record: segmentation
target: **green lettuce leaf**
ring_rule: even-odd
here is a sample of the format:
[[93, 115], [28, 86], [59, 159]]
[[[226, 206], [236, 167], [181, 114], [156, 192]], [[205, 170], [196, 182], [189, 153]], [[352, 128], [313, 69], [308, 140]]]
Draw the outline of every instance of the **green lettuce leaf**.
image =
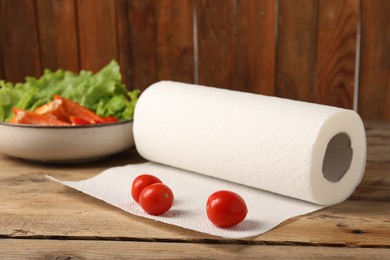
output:
[[134, 110], [140, 91], [138, 90], [128, 91], [121, 81], [120, 67], [117, 62], [114, 60], [95, 74], [89, 71], [81, 70], [78, 74], [60, 69], [54, 72], [46, 69], [40, 78], [27, 77], [25, 82], [13, 84], [0, 79], [0, 121], [6, 121], [13, 117], [12, 108], [13, 106], [23, 109], [33, 110], [51, 100], [54, 94], [58, 94], [76, 102], [94, 111], [100, 116], [113, 116], [119, 119], [133, 119]]

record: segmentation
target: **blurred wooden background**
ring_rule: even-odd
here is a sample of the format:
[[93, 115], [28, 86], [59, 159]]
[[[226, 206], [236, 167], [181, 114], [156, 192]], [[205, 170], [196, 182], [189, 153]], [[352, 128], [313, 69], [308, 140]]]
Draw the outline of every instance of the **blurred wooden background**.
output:
[[390, 120], [390, 0], [384, 0], [0, 0], [0, 78], [14, 82], [23, 81], [25, 76], [40, 76], [45, 68], [55, 69], [62, 68], [74, 71], [85, 69], [96, 71], [113, 59], [118, 60], [121, 66], [123, 81], [129, 89], [136, 88], [143, 89], [157, 80], [167, 79], [239, 90], [357, 109], [364, 119]]

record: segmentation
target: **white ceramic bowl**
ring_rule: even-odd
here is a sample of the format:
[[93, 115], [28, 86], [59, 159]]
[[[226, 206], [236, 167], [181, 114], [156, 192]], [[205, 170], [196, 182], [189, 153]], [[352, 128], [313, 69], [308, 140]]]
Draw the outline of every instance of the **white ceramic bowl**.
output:
[[119, 122], [103, 124], [75, 126], [41, 126], [0, 123], [0, 152], [12, 156], [28, 160], [58, 163], [67, 162], [77, 162], [95, 160], [117, 153], [121, 152], [134, 146], [133, 129], [133, 120], [124, 120]]

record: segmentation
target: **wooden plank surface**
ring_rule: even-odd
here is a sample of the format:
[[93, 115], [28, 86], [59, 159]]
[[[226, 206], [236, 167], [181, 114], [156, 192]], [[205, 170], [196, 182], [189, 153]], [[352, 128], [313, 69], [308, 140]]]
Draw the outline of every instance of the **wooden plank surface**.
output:
[[202, 0], [196, 0], [197, 24], [197, 28], [198, 32], [197, 36], [198, 48], [198, 66], [199, 76], [198, 78], [199, 84], [230, 89], [233, 88], [234, 80], [234, 74], [233, 76], [235, 58], [234, 51], [235, 38], [234, 23], [235, 6], [232, 0], [216, 0], [212, 1]]
[[[195, 243], [229, 243], [259, 245], [310, 246], [390, 248], [390, 177], [388, 173], [390, 169], [388, 158], [374, 159], [380, 154], [388, 155], [390, 151], [390, 125], [385, 123], [367, 124], [367, 130], [369, 147], [368, 152], [368, 162], [364, 179], [350, 199], [342, 203], [308, 214], [290, 219], [267, 233], [254, 238], [237, 240], [224, 239], [145, 219], [131, 215], [94, 198], [45, 179], [46, 174], [68, 180], [79, 180], [89, 178], [110, 167], [143, 161], [133, 150], [98, 162], [72, 165], [45, 165], [28, 162], [0, 155], [1, 174], [0, 179], [0, 237], [34, 239], [42, 238], [68, 240], [110, 240], [176, 242]], [[375, 149], [382, 143], [383, 148], [379, 151]]]
[[190, 83], [194, 83], [194, 52], [193, 29], [193, 0], [183, 0], [179, 1], [175, 0], [160, 0], [157, 10], [158, 10], [157, 47], [158, 65], [158, 80], [172, 80]]
[[70, 70], [74, 72], [78, 72], [80, 68], [79, 63], [77, 25], [75, 0], [64, 1], [56, 0], [42, 0], [36, 1], [37, 15], [39, 17], [38, 21], [39, 39], [42, 63], [42, 68], [47, 68], [53, 70], [61, 69]]
[[199, 76], [198, 78], [199, 84], [238, 90], [255, 93], [260, 93], [270, 95], [274, 95], [275, 83], [274, 84], [275, 75], [275, 1], [260, 1], [256, 0], [244, 1], [227, 1], [221, 0], [213, 2], [198, 0], [196, 5], [197, 21], [198, 65]]
[[[29, 165], [30, 170], [21, 174], [1, 174], [1, 195], [3, 201], [0, 205], [0, 214], [1, 234], [8, 237], [31, 237], [38, 236], [81, 237], [92, 238], [96, 236], [109, 239], [117, 237], [124, 238], [137, 238], [142, 240], [157, 239], [168, 239], [186, 241], [225, 240], [207, 235], [133, 216], [98, 200], [70, 189], [48, 181], [41, 173], [42, 169], [34, 169], [34, 165]], [[390, 187], [365, 187], [365, 200], [356, 200], [352, 197], [349, 201], [301, 217], [297, 217], [282, 224], [273, 230], [263, 235], [253, 239], [248, 239], [253, 243], [261, 243], [265, 241], [272, 244], [299, 244], [303, 243], [325, 245], [354, 246], [385, 246], [389, 243], [390, 229], [390, 204], [389, 200]], [[97, 174], [101, 170], [81, 169], [44, 170], [45, 174], [50, 174], [63, 179], [84, 179]], [[376, 197], [370, 197], [370, 191], [380, 190], [382, 201], [376, 201]], [[18, 167], [10, 167], [4, 166], [4, 171], [18, 171]], [[381, 181], [385, 183], [389, 183], [389, 177], [385, 175]], [[362, 186], [369, 179], [369, 175], [364, 179]], [[377, 182], [379, 177], [371, 177]]]
[[[23, 81], [26, 76], [40, 76], [43, 68], [62, 68], [76, 71], [82, 68], [97, 71], [112, 59], [117, 59], [120, 63], [124, 82], [129, 89], [138, 88], [142, 90], [159, 79], [169, 79], [265, 94], [350, 108], [357, 105], [360, 113], [364, 119], [390, 120], [390, 49], [388, 45], [390, 38], [390, 22], [387, 15], [390, 11], [389, 0], [315, 0], [311, 1], [297, 0], [216, 0], [211, 2], [203, 0], [100, 0], [67, 1], [51, 0], [0, 0], [0, 77], [13, 82]], [[359, 73], [359, 82], [355, 82], [355, 73]], [[356, 72], [355, 60], [361, 64]], [[358, 39], [359, 25], [362, 33]]]
[[2, 35], [1, 40], [1, 44], [3, 59], [5, 77], [8, 81], [17, 82], [23, 82], [26, 76], [38, 76], [42, 74], [40, 59], [40, 47], [38, 41], [37, 22], [35, 14], [35, 9], [34, 2], [29, 0], [22, 0], [18, 1], [8, 0], [1, 0], [0, 3], [1, 6], [0, 11], [1, 26], [0, 30]]
[[[0, 80], [4, 80], [5, 78], [4, 68], [3, 63], [3, 57], [2, 44], [3, 40], [2, 39], [3, 35], [4, 34], [0, 33]], [[4, 27], [4, 23], [6, 22], [3, 18], [3, 9], [5, 6], [2, 2], [1, 0], [0, 3], [0, 31], [2, 31]]]
[[275, 89], [275, 25], [276, 21], [275, 16], [275, 0], [248, 0], [246, 1], [237, 1], [235, 8], [235, 39], [234, 50], [235, 50], [233, 78], [233, 88], [243, 91], [268, 95], [274, 95]]
[[[124, 83], [130, 88], [144, 88], [161, 79], [170, 79], [187, 82], [197, 81], [202, 84], [265, 94], [352, 108], [357, 93], [359, 113], [366, 119], [390, 120], [390, 96], [388, 75], [390, 70], [390, 51], [388, 47], [390, 32], [387, 16], [390, 6], [387, 0], [347, 0], [343, 1], [331, 0], [297, 1], [281, 0], [249, 0], [245, 1], [223, 0], [212, 1], [194, 0], [175, 1], [171, 0], [101, 0], [68, 1], [48, 0], [37, 1], [29, 0], [0, 0], [0, 46], [1, 50], [0, 77], [10, 81], [23, 81], [26, 76], [39, 76], [44, 68], [62, 68], [76, 71], [81, 68], [97, 71], [112, 59], [118, 59], [121, 65]], [[361, 39], [359, 81], [355, 82], [355, 67], [357, 38], [359, 19], [361, 23]], [[193, 39], [194, 25], [197, 31]], [[359, 89], [353, 87], [359, 82]]]
[[159, 80], [172, 80], [193, 83], [194, 81], [193, 24], [193, 4], [192, 0], [175, 1], [169, 0], [161, 0], [157, 1], [153, 0], [137, 0], [133, 1], [123, 0], [119, 0], [116, 7], [117, 13], [117, 18], [119, 57], [124, 81], [130, 89], [137, 88], [142, 90]]
[[91, 0], [84, 0], [82, 1], [77, 1], [77, 14], [79, 38], [79, 51], [81, 68], [96, 72], [109, 63], [113, 59], [117, 59], [118, 57], [117, 43], [116, 10], [115, 0], [103, 0], [99, 1]]
[[[288, 245], [355, 247], [389, 247], [390, 226], [389, 222], [390, 202], [360, 201], [350, 201], [303, 216], [294, 218], [283, 223], [271, 231], [255, 238], [235, 240], [225, 239], [133, 216], [105, 203], [85, 195], [65, 189], [54, 189], [48, 184], [41, 180], [41, 184], [45, 185], [49, 191], [45, 193], [33, 192], [28, 186], [25, 190], [15, 189], [21, 193], [26, 192], [30, 193], [18, 197], [24, 201], [17, 201], [9, 195], [3, 198], [10, 201], [1, 206], [0, 220], [1, 226], [1, 238], [23, 238], [27, 239], [54, 238], [68, 240], [78, 239], [83, 240], [126, 240], [149, 241], [174, 241], [188, 243], [218, 243]], [[35, 190], [39, 189], [36, 183]]]
[[336, 247], [314, 247], [292, 246], [241, 245], [229, 244], [207, 244], [164, 242], [116, 241], [88, 241], [72, 240], [68, 241], [47, 239], [47, 240], [4, 239], [0, 239], [0, 247], [3, 255], [20, 259], [107, 259], [116, 256], [122, 259], [222, 259], [239, 259], [241, 258], [250, 259], [318, 259], [385, 259], [389, 256], [390, 249], [382, 248], [356, 248], [352, 249]]
[[120, 66], [122, 83], [129, 89], [133, 89], [130, 78], [131, 73], [130, 58], [130, 47], [129, 43], [131, 37], [129, 36], [128, 13], [128, 0], [116, 0], [115, 11], [116, 9], [117, 29], [118, 56], [117, 60]]
[[[1, 50], [1, 44], [0, 47], [0, 79], [3, 80], [5, 79], [4, 69], [3, 62], [3, 56]], [[1, 35], [0, 37], [0, 45], [1, 43]], [[1, 28], [1, 24], [0, 26]]]
[[317, 92], [316, 102], [329, 105], [352, 109], [354, 97], [354, 86], [356, 51], [357, 32], [359, 15], [359, 0], [346, 0], [342, 1], [334, 0], [319, 0], [318, 32], [317, 47], [316, 70]]
[[[1, 49], [1, 34], [0, 37], [0, 79], [3, 80], [5, 79], [5, 76], [3, 62], [3, 57]], [[0, 27], [1, 29], [1, 24]], [[0, 12], [1, 14], [1, 10]]]
[[380, 120], [390, 120], [390, 47], [389, 49], [390, 35], [389, 17], [390, 9], [390, 1], [384, 0], [368, 1], [370, 0], [362, 0], [362, 21], [361, 44], [361, 51], [359, 97], [358, 102], [359, 112], [364, 118]]
[[280, 97], [314, 102], [316, 93], [315, 86], [315, 70], [316, 44], [317, 22], [317, 12], [318, 6], [317, 1], [295, 0], [297, 1], [284, 0], [280, 0], [278, 8], [278, 21], [276, 75], [276, 95]]
[[127, 24], [128, 28], [127, 38], [129, 51], [128, 49], [129, 57], [128, 55], [130, 70], [130, 87], [133, 88], [144, 89], [151, 84], [157, 81], [158, 77], [157, 70], [157, 56], [156, 49], [157, 51], [156, 41], [157, 31], [156, 22], [156, 7], [157, 1], [153, 0], [136, 0], [132, 1], [128, 1]]

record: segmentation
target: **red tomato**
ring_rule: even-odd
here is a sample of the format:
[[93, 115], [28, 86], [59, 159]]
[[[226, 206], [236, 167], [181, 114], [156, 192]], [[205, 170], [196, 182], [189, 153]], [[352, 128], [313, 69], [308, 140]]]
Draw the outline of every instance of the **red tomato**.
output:
[[139, 197], [143, 189], [152, 184], [157, 183], [162, 183], [162, 181], [153, 175], [143, 174], [134, 179], [132, 186], [131, 194], [133, 198], [136, 202], [139, 202]]
[[172, 191], [169, 187], [162, 183], [155, 183], [144, 188], [139, 197], [139, 202], [144, 211], [152, 215], [160, 215], [164, 213], [170, 209], [173, 204], [174, 196]]
[[207, 215], [210, 221], [217, 226], [222, 227], [230, 227], [242, 222], [245, 218], [248, 212], [247, 207], [245, 202], [241, 196], [231, 191], [222, 190], [214, 193], [209, 197], [207, 201], [206, 208]]

